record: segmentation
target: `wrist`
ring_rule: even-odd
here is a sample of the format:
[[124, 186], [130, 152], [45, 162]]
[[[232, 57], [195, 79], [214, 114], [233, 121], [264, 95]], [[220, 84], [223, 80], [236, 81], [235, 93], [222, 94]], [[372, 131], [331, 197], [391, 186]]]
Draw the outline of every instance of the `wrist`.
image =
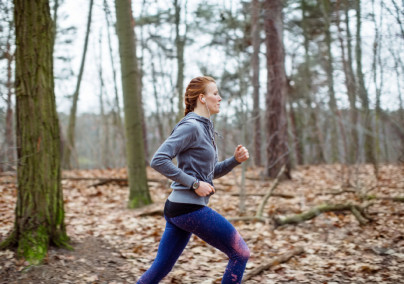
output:
[[195, 192], [199, 187], [200, 186], [200, 182], [197, 178], [193, 183], [191, 187], [191, 190]]

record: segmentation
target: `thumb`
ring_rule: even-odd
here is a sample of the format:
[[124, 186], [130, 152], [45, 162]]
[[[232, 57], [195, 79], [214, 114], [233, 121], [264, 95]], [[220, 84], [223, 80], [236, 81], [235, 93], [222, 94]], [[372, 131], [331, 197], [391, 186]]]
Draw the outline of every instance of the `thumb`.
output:
[[236, 151], [240, 150], [242, 146], [243, 145], [238, 145], [236, 149]]

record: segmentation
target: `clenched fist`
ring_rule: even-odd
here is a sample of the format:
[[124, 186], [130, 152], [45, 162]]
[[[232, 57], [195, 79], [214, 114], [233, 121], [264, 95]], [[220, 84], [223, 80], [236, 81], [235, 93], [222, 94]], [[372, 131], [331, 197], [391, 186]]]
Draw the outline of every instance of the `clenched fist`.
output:
[[199, 187], [195, 190], [195, 193], [200, 196], [203, 197], [211, 195], [215, 193], [215, 190], [213, 186], [206, 182], [200, 181]]
[[241, 145], [238, 145], [236, 148], [235, 153], [234, 151], [234, 156], [237, 161], [237, 162], [241, 163], [245, 161], [249, 158], [249, 154], [248, 149]]

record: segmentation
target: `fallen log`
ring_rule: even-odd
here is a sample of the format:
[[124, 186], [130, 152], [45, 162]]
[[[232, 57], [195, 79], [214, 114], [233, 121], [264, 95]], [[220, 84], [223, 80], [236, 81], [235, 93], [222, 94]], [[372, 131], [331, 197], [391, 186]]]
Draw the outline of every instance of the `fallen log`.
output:
[[365, 197], [365, 199], [370, 200], [388, 200], [398, 202], [404, 202], [404, 196], [387, 197], [383, 197], [371, 195], [369, 195]]
[[136, 217], [154, 216], [157, 215], [162, 216], [164, 213], [164, 203], [156, 202], [158, 203], [153, 203], [137, 209], [134, 209], [134, 213]]
[[267, 263], [263, 265], [257, 267], [252, 270], [247, 272], [244, 276], [243, 278], [243, 282], [244, 282], [259, 274], [263, 271], [268, 270], [268, 269], [281, 263], [285, 263], [286, 262], [293, 257], [301, 254], [304, 253], [304, 249], [301, 247], [297, 247], [292, 250], [273, 259], [272, 259]]
[[337, 211], [344, 211], [348, 210], [351, 211], [361, 225], [365, 225], [371, 221], [371, 219], [364, 211], [364, 209], [357, 205], [352, 204], [348, 203], [349, 204], [323, 204], [315, 207], [303, 213], [290, 216], [282, 218], [280, 217], [273, 217], [274, 222], [276, 227], [288, 224], [297, 224], [314, 218], [321, 214], [326, 212]]
[[356, 194], [358, 192], [354, 190], [343, 190], [341, 191], [330, 191], [318, 193], [317, 192], [316, 196], [329, 195], [334, 195], [334, 196], [343, 194], [348, 193], [352, 193]]

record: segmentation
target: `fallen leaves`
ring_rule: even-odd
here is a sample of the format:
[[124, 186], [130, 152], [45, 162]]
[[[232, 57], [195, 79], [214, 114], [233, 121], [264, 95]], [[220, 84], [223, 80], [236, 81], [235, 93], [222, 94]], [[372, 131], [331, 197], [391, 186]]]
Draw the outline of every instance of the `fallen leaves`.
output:
[[[154, 259], [165, 224], [162, 212], [165, 200], [169, 193], [169, 181], [154, 171], [148, 168], [149, 184], [154, 204], [140, 209], [132, 210], [127, 209], [128, 189], [125, 184], [111, 183], [95, 186], [93, 178], [126, 178], [126, 171], [122, 169], [106, 170], [80, 170], [62, 172], [65, 177], [81, 177], [89, 180], [62, 180], [65, 204], [65, 219], [68, 234], [75, 244], [76, 252], [52, 250], [47, 263], [41, 269], [33, 268], [23, 274], [39, 282], [54, 281], [58, 283], [117, 283], [134, 282], [150, 265]], [[251, 251], [251, 257], [247, 265], [247, 273], [279, 255], [286, 253], [297, 247], [304, 247], [305, 253], [256, 275], [244, 283], [280, 283], [289, 281], [296, 283], [358, 283], [369, 282], [398, 283], [404, 276], [404, 224], [402, 220], [404, 204], [388, 200], [377, 200], [368, 210], [374, 220], [371, 224], [361, 227], [351, 214], [329, 212], [303, 223], [281, 227], [275, 230], [272, 222], [233, 222], [235, 226], [247, 243]], [[351, 190], [357, 191], [372, 189], [371, 193], [380, 196], [396, 196], [404, 193], [404, 166], [386, 165], [379, 167], [379, 181], [372, 176], [371, 166], [360, 166], [348, 174], [348, 168], [337, 165], [301, 166], [292, 172], [293, 180], [280, 182], [274, 193], [293, 195], [293, 199], [286, 199], [279, 196], [272, 196], [262, 212], [265, 217], [293, 214], [306, 211], [324, 202], [341, 203], [349, 201], [356, 202], [354, 193], [326, 194], [346, 189], [348, 176], [353, 180]], [[215, 283], [221, 278], [227, 263], [227, 256], [193, 236], [171, 273], [160, 283]], [[239, 201], [237, 181], [241, 176], [239, 167], [229, 175], [216, 181], [217, 192], [211, 199], [210, 206], [227, 218], [239, 216], [238, 207]], [[15, 177], [1, 176], [0, 181], [0, 239], [4, 238], [13, 225], [16, 196]], [[265, 193], [272, 182], [262, 178], [259, 173], [263, 169], [250, 169], [246, 175], [246, 216], [254, 215]], [[12, 283], [26, 283], [18, 269], [22, 269], [25, 265], [16, 262], [13, 251], [0, 251], [0, 277], [7, 275]]]

